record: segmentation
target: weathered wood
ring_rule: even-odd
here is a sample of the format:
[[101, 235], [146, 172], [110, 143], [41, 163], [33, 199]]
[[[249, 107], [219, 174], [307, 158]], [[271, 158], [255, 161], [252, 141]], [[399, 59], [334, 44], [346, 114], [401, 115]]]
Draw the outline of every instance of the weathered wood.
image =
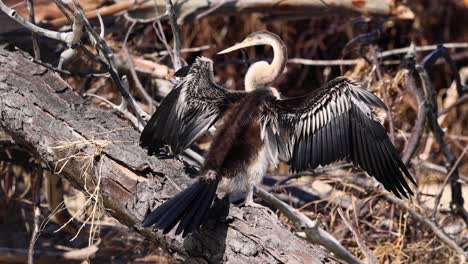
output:
[[[355, 15], [358, 14], [369, 14], [387, 16], [392, 16], [399, 19], [414, 19], [414, 14], [410, 9], [400, 1], [392, 0], [335, 0], [333, 1], [307, 0], [194, 0], [172, 0], [174, 5], [178, 24], [187, 23], [197, 18], [208, 16], [230, 15], [238, 13], [258, 13], [269, 16], [282, 16], [276, 19], [286, 19], [305, 18], [339, 13]], [[133, 10], [135, 4], [135, 0], [119, 0], [114, 4], [101, 7], [98, 9], [101, 16], [105, 16], [112, 15], [125, 10], [132, 10], [137, 13], [140, 18], [145, 17], [153, 17], [156, 9], [160, 15], [165, 13], [165, 1], [149, 1], [137, 0], [136, 10]], [[67, 20], [55, 5], [51, 5], [51, 1], [44, 0], [35, 3], [36, 17], [36, 21], [46, 21], [53, 26], [58, 27], [69, 24]], [[97, 17], [96, 6], [92, 1], [81, 1], [88, 19], [94, 19]], [[7, 23], [5, 27], [0, 28], [0, 32], [8, 32], [19, 27], [0, 12], [0, 21]], [[16, 9], [21, 16], [26, 17], [28, 13], [25, 6], [19, 6]], [[6, 5], [11, 6], [22, 1], [20, 0], [4, 0]]]
[[165, 236], [147, 229], [140, 229], [138, 225], [148, 210], [158, 205], [177, 191], [176, 185], [183, 188], [192, 181], [184, 172], [183, 165], [173, 160], [162, 161], [147, 155], [145, 151], [138, 146], [139, 133], [115, 113], [98, 108], [80, 97], [59, 77], [46, 69], [27, 60], [21, 54], [0, 50], [0, 125], [17, 143], [22, 145], [51, 168], [65, 177], [78, 189], [94, 191], [99, 181], [100, 195], [107, 212], [122, 223], [153, 240], [182, 259], [195, 263], [337, 263], [336, 259], [319, 247], [311, 244], [291, 233], [285, 225], [267, 211], [254, 208], [239, 208], [231, 206], [228, 215], [224, 219], [219, 215], [229, 210], [218, 200], [210, 214], [206, 225], [199, 234], [193, 235], [184, 240], [171, 234]]

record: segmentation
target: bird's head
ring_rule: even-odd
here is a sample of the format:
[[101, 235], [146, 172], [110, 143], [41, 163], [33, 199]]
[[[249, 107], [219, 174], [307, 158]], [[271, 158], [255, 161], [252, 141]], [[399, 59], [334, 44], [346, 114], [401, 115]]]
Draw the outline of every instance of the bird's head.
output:
[[250, 66], [244, 79], [246, 91], [251, 91], [257, 88], [269, 86], [272, 83], [280, 76], [284, 69], [287, 59], [287, 53], [286, 46], [282, 40], [277, 35], [267, 31], [260, 31], [252, 33], [241, 42], [219, 52], [218, 54], [225, 54], [230, 52], [248, 47], [260, 45], [268, 45], [273, 47], [274, 56], [272, 62], [260, 61], [255, 63]]
[[253, 46], [262, 45], [271, 45], [272, 41], [281, 41], [281, 39], [275, 34], [268, 31], [257, 31], [247, 36], [243, 41], [232, 46], [217, 53], [220, 54], [224, 54], [237, 50]]

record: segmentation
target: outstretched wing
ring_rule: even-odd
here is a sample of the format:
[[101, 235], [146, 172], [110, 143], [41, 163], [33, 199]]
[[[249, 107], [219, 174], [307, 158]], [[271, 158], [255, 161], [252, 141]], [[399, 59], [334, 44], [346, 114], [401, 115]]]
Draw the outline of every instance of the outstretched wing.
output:
[[230, 91], [216, 84], [213, 79], [213, 61], [203, 57], [198, 57], [194, 63], [188, 68], [182, 68], [184, 77], [168, 95], [162, 102], [145, 127], [140, 138], [140, 145], [148, 150], [149, 154], [158, 153], [160, 149], [166, 145], [169, 146], [172, 153], [177, 154], [189, 147], [194, 141], [211, 127], [218, 119], [230, 104], [244, 97], [244, 92]]
[[286, 149], [286, 155], [289, 159], [293, 171], [301, 171], [315, 168], [320, 165], [324, 166], [338, 160], [351, 160], [353, 164], [360, 167], [383, 184], [385, 188], [398, 196], [402, 195], [406, 197], [412, 192], [404, 177], [416, 184], [388, 137], [385, 129], [379, 122], [374, 119], [374, 114], [370, 106], [386, 108], [382, 101], [371, 93], [361, 88], [360, 84], [344, 77], [340, 77], [328, 83], [322, 87], [307, 95], [300, 97], [271, 101], [272, 107], [275, 111], [279, 133], [287, 134]]

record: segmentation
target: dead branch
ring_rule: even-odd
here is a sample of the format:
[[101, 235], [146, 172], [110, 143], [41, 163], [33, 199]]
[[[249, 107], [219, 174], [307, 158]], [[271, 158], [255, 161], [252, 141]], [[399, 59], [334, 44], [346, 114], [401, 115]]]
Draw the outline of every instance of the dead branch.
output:
[[456, 102], [449, 106], [444, 109], [441, 110], [438, 114], [439, 117], [444, 115], [450, 111], [451, 109], [459, 106], [463, 104], [468, 102], [468, 94], [466, 94], [459, 98], [458, 98]]
[[426, 217], [418, 212], [413, 208], [409, 206], [403, 201], [397, 198], [390, 193], [384, 192], [385, 198], [400, 207], [404, 209], [409, 211], [412, 216], [427, 227], [442, 241], [448, 246], [454, 250], [458, 255], [460, 259], [460, 263], [466, 263], [466, 254], [464, 250], [452, 239], [442, 230]]
[[[70, 251], [48, 250], [35, 250], [34, 257], [35, 263], [81, 263], [86, 260], [92, 258], [94, 254], [98, 251], [97, 245], [92, 245], [92, 246], [74, 250]], [[0, 248], [0, 263], [23, 263], [27, 262], [28, 256], [28, 249], [10, 248]]]
[[[377, 188], [385, 199], [403, 209], [408, 211], [415, 219], [433, 232], [440, 240], [457, 253], [460, 263], [466, 263], [466, 259], [468, 255], [462, 248], [439, 227], [433, 222], [421, 213], [418, 212], [414, 207], [409, 205], [404, 201], [394, 196], [394, 195], [383, 189], [380, 184], [378, 188]], [[352, 182], [369, 191], [374, 191], [377, 189], [375, 187], [370, 185], [370, 184], [360, 180], [356, 177], [357, 178], [352, 178]]]
[[152, 110], [153, 102], [152, 98], [150, 96], [141, 83], [136, 72], [133, 62], [128, 50], [127, 46], [128, 38], [132, 31], [136, 23], [137, 22], [132, 22], [125, 36], [122, 46], [123, 53], [125, 54], [127, 64], [131, 74], [135, 86], [140, 94], [144, 99], [145, 100], [148, 107]]
[[[177, 0], [172, 2], [175, 8], [177, 20], [177, 24], [182, 24], [198, 18], [209, 16], [226, 15], [240, 13], [264, 13], [270, 15], [280, 15], [288, 17], [293, 20], [296, 17], [312, 16], [313, 15], [320, 16], [332, 13], [369, 14], [388, 16], [393, 16], [400, 19], [412, 19], [414, 16], [413, 12], [406, 6], [401, 4], [397, 4], [395, 0], [385, 1], [356, 1], [350, 0], [326, 1], [326, 5], [321, 1], [275, 0], [223, 0], [217, 1], [195, 0]], [[152, 13], [155, 10], [166, 10], [166, 5], [165, 1], [141, 1], [125, 0], [114, 4], [95, 9], [84, 10], [87, 18], [90, 19], [96, 18], [98, 11], [102, 16], [111, 15], [134, 7], [138, 11], [147, 10]], [[67, 23], [67, 19], [57, 12], [54, 16], [50, 17], [50, 24], [59, 27]]]
[[419, 88], [416, 84], [415, 76], [415, 59], [416, 57], [414, 48], [408, 52], [409, 53], [405, 56], [407, 71], [406, 69], [404, 73], [405, 83], [408, 90], [416, 99], [416, 102], [418, 106], [417, 114], [417, 118], [411, 133], [411, 135], [406, 145], [402, 155], [402, 159], [405, 164], [408, 165], [415, 153], [419, 145], [425, 129], [426, 119], [428, 109], [423, 90]]
[[150, 156], [138, 146], [139, 133], [125, 120], [121, 119], [114, 113], [94, 107], [80, 97], [62, 80], [55, 74], [43, 67], [29, 61], [19, 54], [0, 50], [0, 126], [19, 144], [25, 147], [52, 170], [58, 171], [78, 189], [92, 192], [99, 186], [99, 197], [107, 212], [125, 225], [174, 253], [179, 258], [199, 262], [203, 261], [233, 263], [271, 263], [275, 262], [302, 263], [337, 263], [337, 259], [318, 246], [313, 245], [291, 233], [280, 221], [257, 209], [231, 207], [225, 221], [220, 221], [219, 202], [216, 203], [201, 231], [186, 238], [176, 237], [171, 233], [166, 236], [148, 229], [142, 229], [138, 226], [148, 210], [160, 204], [178, 191], [174, 186], [187, 186], [192, 180], [183, 173], [184, 169], [181, 163], [173, 160], [162, 161]]
[[32, 199], [33, 221], [33, 228], [28, 250], [28, 264], [33, 264], [34, 262], [33, 260], [35, 244], [40, 232], [39, 228], [40, 208], [40, 198], [43, 175], [43, 171], [41, 166], [37, 165], [35, 169], [34, 177], [32, 187]]
[[8, 7], [0, 0], [0, 10], [2, 11], [11, 18], [18, 22], [20, 24], [27, 29], [38, 36], [42, 36], [61, 41], [70, 45], [76, 44], [77, 40], [75, 36], [75, 31], [67, 32], [59, 32], [46, 29], [39, 27], [32, 23], [27, 21], [14, 10]]
[[[433, 134], [444, 154], [446, 159], [446, 166], [448, 170], [454, 166], [456, 159], [449, 147], [445, 138], [445, 134], [438, 123], [437, 116], [438, 110], [435, 93], [428, 75], [428, 69], [435, 61], [435, 57], [439, 54], [439, 50], [436, 50], [425, 58], [423, 62], [423, 66], [417, 65], [416, 69], [419, 75], [425, 95], [428, 108], [427, 116], [428, 122]], [[452, 193], [451, 206], [452, 210], [457, 214], [461, 216], [464, 221], [468, 224], [468, 212], [463, 208], [464, 201], [461, 184], [459, 181], [458, 167], [455, 167], [450, 179]], [[456, 69], [454, 75], [458, 75], [458, 83], [460, 83], [460, 79]], [[457, 91], [461, 92], [465, 89], [460, 87]]]
[[[174, 70], [165, 65], [156, 63], [150, 60], [145, 59], [138, 57], [130, 55], [131, 62], [135, 69], [136, 73], [140, 76], [148, 76], [152, 78], [156, 78], [167, 79], [174, 73]], [[119, 70], [127, 71], [131, 71], [130, 66], [129, 60], [125, 54], [116, 54], [116, 63]]]
[[345, 249], [341, 244], [328, 233], [321, 228], [320, 227], [320, 222], [312, 220], [297, 210], [289, 206], [271, 194], [258, 187], [254, 187], [255, 194], [268, 203], [269, 203], [279, 210], [296, 226], [296, 228], [306, 233], [308, 239], [315, 244], [320, 244], [335, 254], [339, 258], [344, 260], [348, 263], [354, 263], [358, 264], [362, 262]]
[[[36, 34], [32, 32], [31, 37], [32, 35], [32, 40], [33, 46], [34, 56], [36, 60], [40, 60], [40, 49], [38, 39]], [[34, 4], [32, 0], [28, 0], [26, 1], [27, 5], [27, 8], [30, 22], [35, 25], [35, 19]]]
[[366, 246], [365, 242], [361, 237], [359, 234], [358, 230], [352, 225], [349, 219], [349, 214], [347, 217], [339, 206], [337, 210], [340, 216], [344, 223], [352, 233], [359, 247], [367, 259], [368, 264], [377, 264], [378, 262], [377, 258], [374, 255], [370, 249]]
[[[325, 5], [322, 1], [272, 0], [266, 0], [262, 1], [252, 0], [234, 0], [222, 1], [220, 6], [217, 2], [209, 2], [201, 0], [190, 1], [190, 4], [184, 1], [179, 0], [174, 3], [180, 9], [177, 21], [180, 24], [187, 20], [195, 19], [200, 14], [204, 13], [208, 15], [223, 15], [241, 12], [245, 13], [252, 12], [260, 12], [270, 14], [292, 14], [296, 15], [313, 14], [323, 14], [329, 12], [342, 12], [344, 11], [354, 13], [370, 13], [384, 15], [394, 15], [398, 16], [404, 9], [410, 12], [408, 8], [402, 5], [395, 5], [394, 1], [360, 2], [357, 5], [355, 1], [347, 0], [327, 1]], [[187, 3], [185, 7], [183, 3]]]
[[452, 167], [448, 173], [441, 186], [439, 191], [436, 196], [434, 200], [434, 205], [433, 218], [434, 220], [438, 209], [438, 208], [443, 192], [444, 191], [447, 184], [452, 175], [458, 167], [461, 161], [466, 153], [468, 149], [468, 145], [467, 147], [465, 147], [463, 151], [460, 155], [459, 157], [453, 165]]
[[166, 13], [168, 17], [170, 26], [171, 26], [173, 36], [173, 40], [174, 44], [173, 45], [173, 62], [174, 68], [177, 72], [182, 66], [181, 50], [180, 52], [182, 42], [179, 28], [176, 22], [177, 18], [177, 16], [174, 9], [174, 6], [171, 0], [166, 0]]
[[[350, 65], [354, 65], [358, 63], [361, 59], [348, 59], [326, 60], [315, 60], [299, 58], [292, 58], [288, 60], [288, 63], [295, 64], [299, 64], [311, 66], [333, 66]], [[410, 52], [414, 49], [414, 52], [432, 51], [437, 49], [438, 45], [415, 46], [414, 48], [412, 45], [407, 47], [403, 48], [389, 50], [377, 53], [377, 59], [383, 59], [387, 57], [403, 54]], [[460, 43], [447, 43], [443, 44], [443, 46], [450, 49], [461, 48], [465, 49], [468, 48], [468, 43], [462, 42]], [[383, 65], [397, 65], [401, 63], [401, 60], [385, 60], [380, 63]]]

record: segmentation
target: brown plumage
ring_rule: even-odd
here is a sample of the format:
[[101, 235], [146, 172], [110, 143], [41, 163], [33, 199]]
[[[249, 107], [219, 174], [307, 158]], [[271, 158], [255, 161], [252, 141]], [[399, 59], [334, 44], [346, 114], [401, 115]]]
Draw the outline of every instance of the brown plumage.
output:
[[412, 192], [406, 180], [415, 183], [380, 123], [375, 120], [371, 106], [385, 108], [383, 102], [376, 96], [361, 88], [360, 84], [343, 77], [338, 78], [304, 96], [293, 98], [280, 98], [278, 91], [268, 86], [277, 79], [284, 69], [287, 57], [284, 43], [274, 34], [264, 31], [251, 34], [243, 42], [221, 52], [223, 53], [253, 45], [271, 45], [275, 53], [272, 63], [258, 62], [250, 67], [245, 78], [246, 92], [235, 92], [224, 89], [213, 81], [212, 61], [205, 58], [199, 58], [190, 66], [176, 73], [184, 78], [164, 100], [145, 128], [141, 136], [141, 146], [147, 148], [150, 153], [156, 153], [167, 144], [175, 155], [184, 150], [216, 122], [222, 118], [223, 122], [217, 131], [200, 172], [198, 180], [188, 188], [164, 203], [146, 216], [142, 226], [154, 226], [166, 233], [177, 225], [176, 234], [183, 232], [184, 236], [195, 230], [201, 225], [218, 190], [227, 193], [247, 193], [245, 205], [252, 205], [252, 186], [260, 181], [269, 165], [276, 165], [279, 159], [288, 162], [293, 171], [301, 171], [326, 165], [337, 160], [349, 160], [382, 183], [386, 189], [398, 196], [408, 197]]
[[262, 144], [260, 134], [260, 124], [258, 120], [260, 116], [260, 110], [266, 96], [271, 96], [268, 90], [262, 89], [248, 94], [244, 100], [232, 105], [226, 112], [223, 124], [217, 131], [212, 144], [206, 156], [206, 161], [201, 172], [208, 170], [214, 170], [219, 172], [223, 177], [232, 178], [239, 174], [239, 170], [243, 168], [243, 163], [251, 163], [257, 156]]

